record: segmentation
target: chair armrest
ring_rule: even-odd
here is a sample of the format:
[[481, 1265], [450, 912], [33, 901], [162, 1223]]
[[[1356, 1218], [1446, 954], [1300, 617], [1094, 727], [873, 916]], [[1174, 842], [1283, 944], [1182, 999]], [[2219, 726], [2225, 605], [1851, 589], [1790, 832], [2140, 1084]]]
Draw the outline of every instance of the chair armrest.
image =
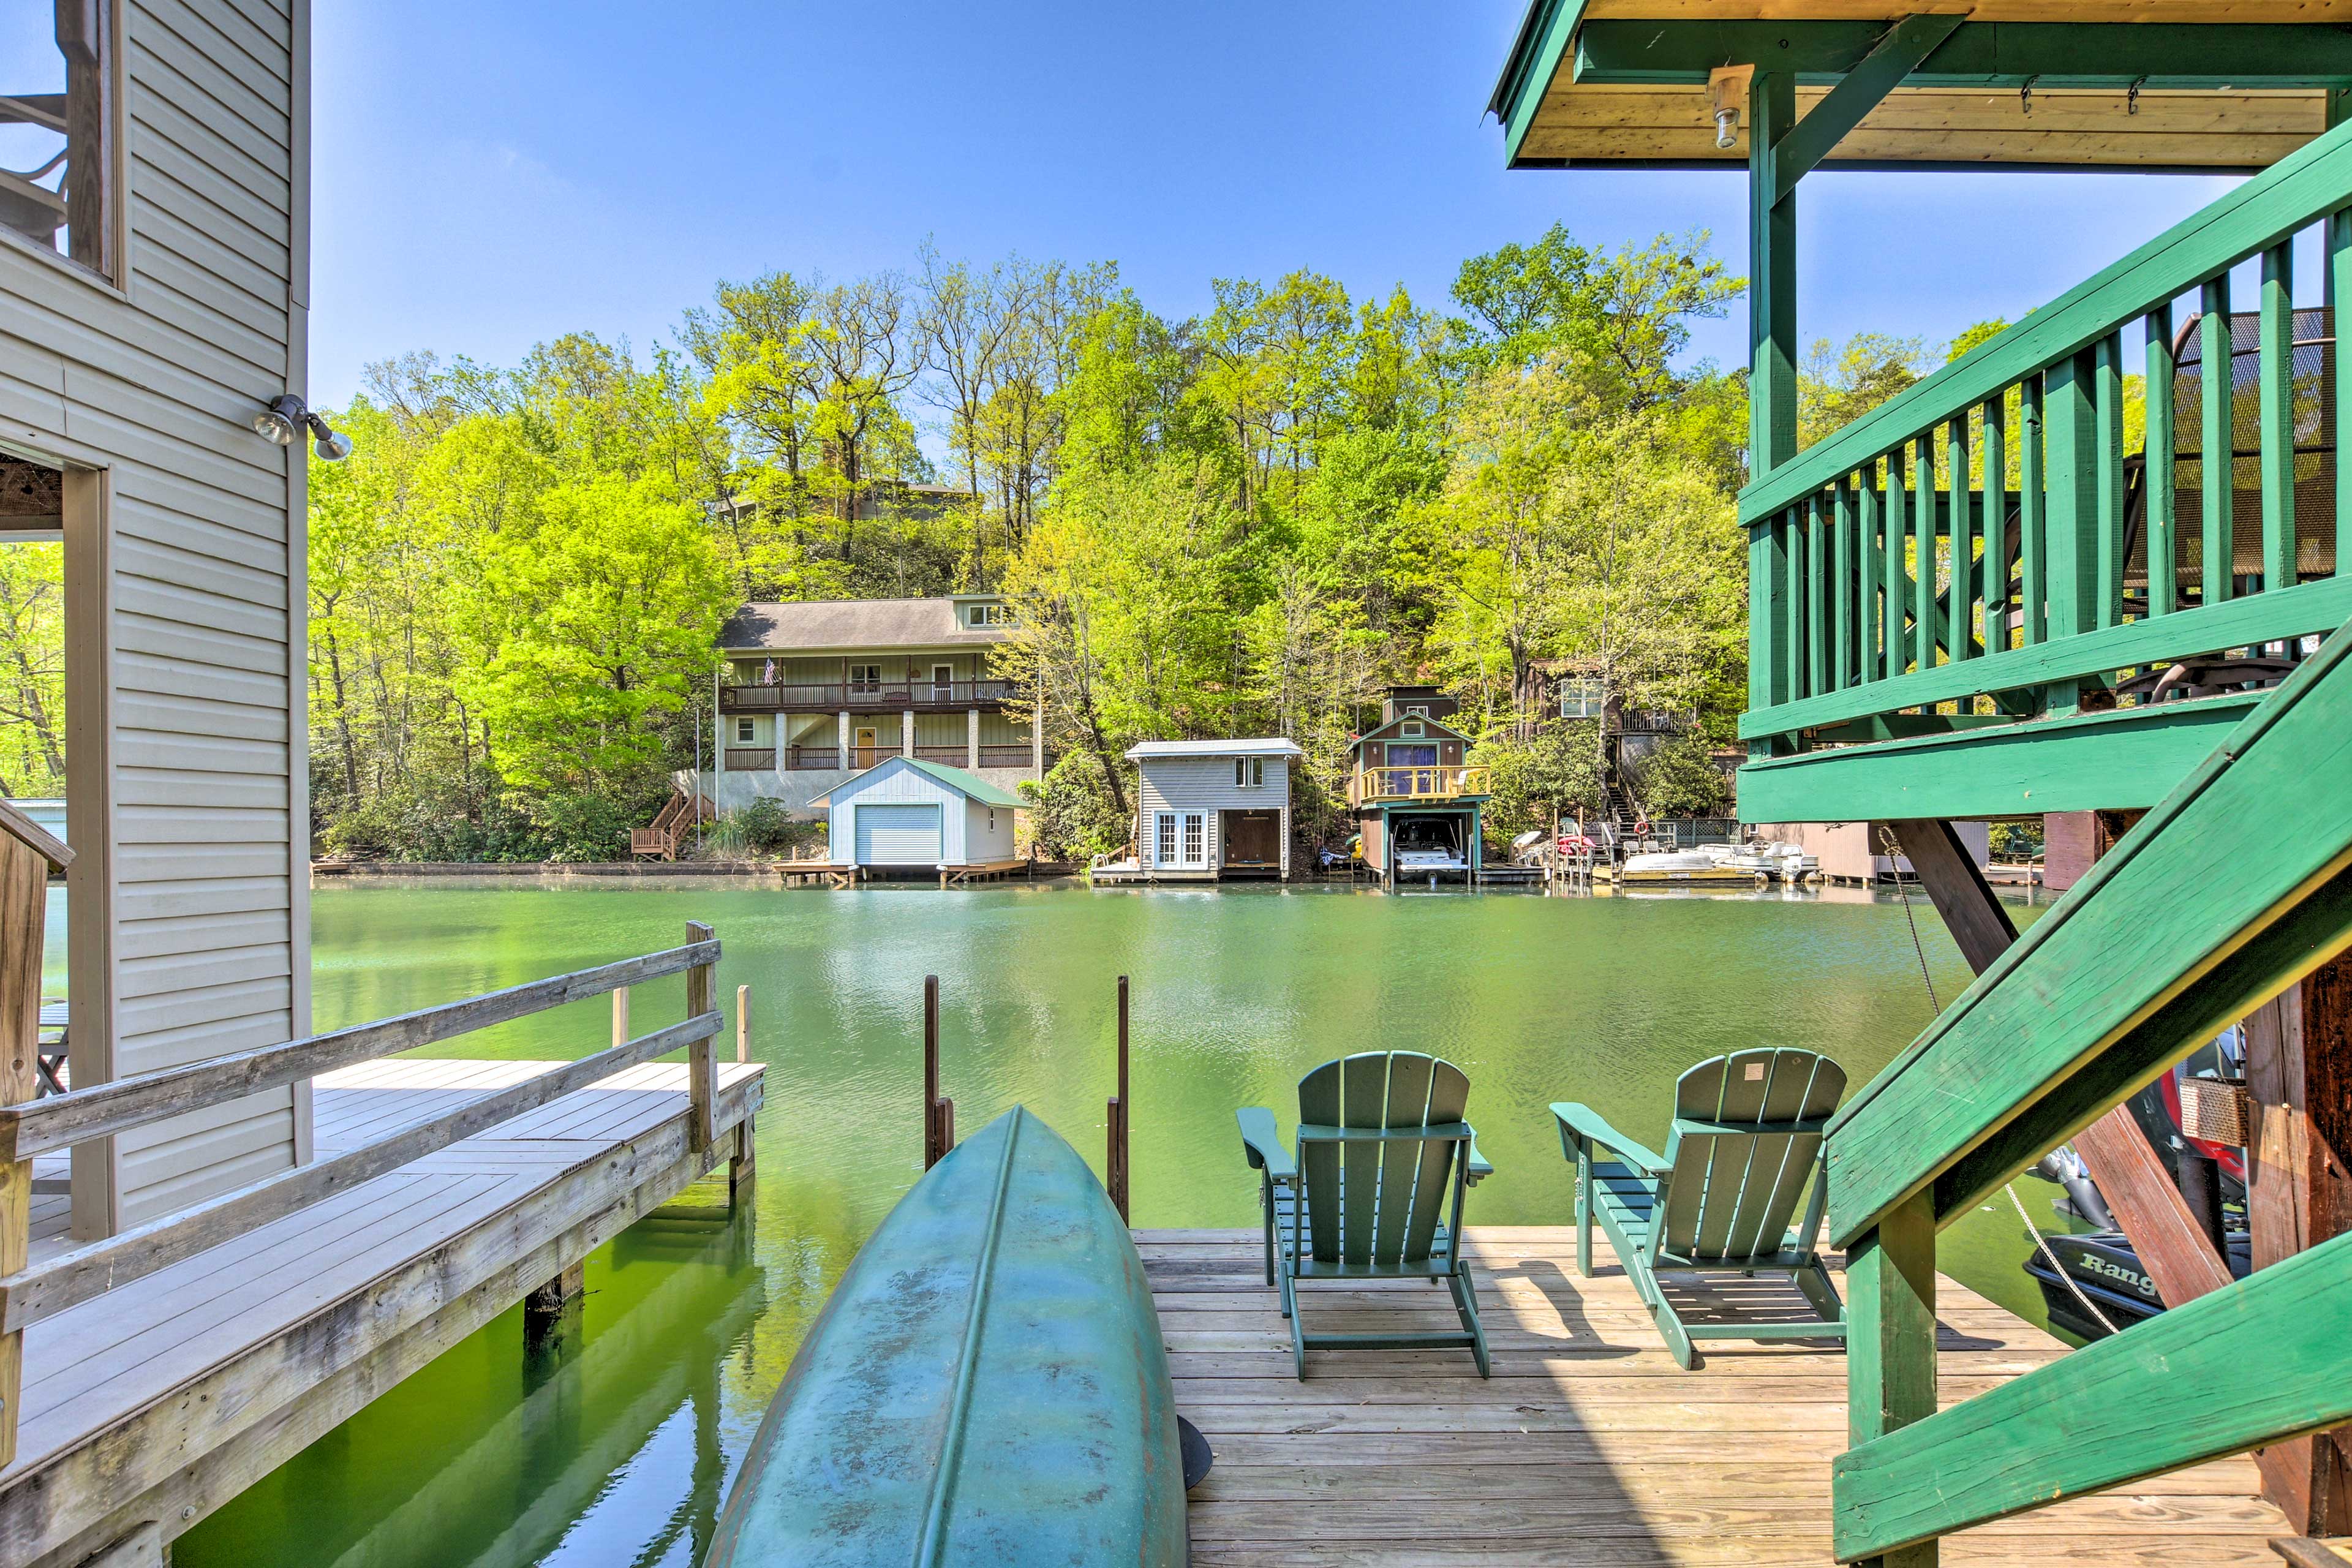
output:
[[1589, 1142], [1612, 1150], [1644, 1174], [1662, 1175], [1669, 1167], [1662, 1156], [1616, 1131], [1604, 1118], [1585, 1104], [1570, 1102], [1554, 1102], [1549, 1108], [1566, 1131]]
[[1295, 1179], [1295, 1168], [1291, 1154], [1281, 1146], [1273, 1112], [1262, 1108], [1249, 1108], [1237, 1110], [1236, 1115], [1249, 1168], [1265, 1170], [1270, 1180], [1286, 1183]]
[[1493, 1166], [1480, 1153], [1474, 1135], [1468, 1146], [1465, 1163], [1465, 1184], [1473, 1187], [1485, 1178], [1493, 1174]]

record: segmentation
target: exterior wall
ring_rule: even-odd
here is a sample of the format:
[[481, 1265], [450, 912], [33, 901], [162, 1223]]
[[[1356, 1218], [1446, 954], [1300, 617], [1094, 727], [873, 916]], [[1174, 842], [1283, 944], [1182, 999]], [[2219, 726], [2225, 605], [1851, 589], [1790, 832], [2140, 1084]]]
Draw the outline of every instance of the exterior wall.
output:
[[[63, 468], [68, 622], [69, 828], [79, 857], [69, 877], [72, 1077], [86, 1085], [281, 1041], [310, 1029], [303, 447], [278, 448], [247, 423], [271, 397], [306, 392], [309, 6], [114, 0], [109, 11], [121, 104], [116, 165], [118, 288], [17, 243], [0, 243], [0, 441], [15, 455]], [[73, 1151], [72, 1203], [77, 1234], [99, 1236], [284, 1168], [308, 1155], [308, 1086], [273, 1092]]]
[[1014, 858], [1014, 820], [1017, 814], [1010, 808], [992, 807], [979, 801], [965, 801], [964, 859], [971, 864]]
[[1200, 811], [1209, 815], [1206, 826], [1208, 865], [1213, 868], [1223, 863], [1222, 822], [1216, 814], [1226, 809], [1286, 810], [1288, 805], [1287, 758], [1265, 757], [1265, 782], [1262, 786], [1238, 787], [1234, 784], [1234, 758], [1230, 755], [1144, 758], [1139, 763], [1140, 826], [1138, 847], [1141, 865], [1156, 866], [1158, 847], [1153, 816], [1160, 811]]

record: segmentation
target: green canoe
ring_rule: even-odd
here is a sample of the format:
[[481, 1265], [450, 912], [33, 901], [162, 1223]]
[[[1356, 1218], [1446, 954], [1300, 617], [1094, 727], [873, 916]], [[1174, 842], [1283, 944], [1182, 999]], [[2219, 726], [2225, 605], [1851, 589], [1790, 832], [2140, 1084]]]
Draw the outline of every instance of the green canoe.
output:
[[947, 1156], [908, 1192], [856, 1257], [798, 1352], [727, 1500], [705, 1568], [933, 1568], [937, 1565], [1112, 1564], [1176, 1568], [1186, 1561], [1184, 1484], [1168, 1363], [1142, 1264], [1128, 1231], [1084, 1161], [1044, 1122], [1017, 1107]]

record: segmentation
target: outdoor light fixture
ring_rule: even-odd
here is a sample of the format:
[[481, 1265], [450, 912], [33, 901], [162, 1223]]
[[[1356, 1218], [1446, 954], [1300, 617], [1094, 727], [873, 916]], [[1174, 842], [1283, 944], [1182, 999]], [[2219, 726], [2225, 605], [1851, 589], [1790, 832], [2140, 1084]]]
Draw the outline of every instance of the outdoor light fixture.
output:
[[317, 455], [324, 461], [341, 461], [349, 456], [352, 448], [349, 437], [332, 429], [320, 416], [310, 411], [301, 397], [289, 394], [282, 395], [252, 417], [251, 426], [257, 434], [284, 447], [294, 444], [305, 426], [311, 432]]
[[1716, 110], [1716, 146], [1719, 149], [1727, 150], [1736, 146], [1739, 110], [1733, 107], [1726, 107]]

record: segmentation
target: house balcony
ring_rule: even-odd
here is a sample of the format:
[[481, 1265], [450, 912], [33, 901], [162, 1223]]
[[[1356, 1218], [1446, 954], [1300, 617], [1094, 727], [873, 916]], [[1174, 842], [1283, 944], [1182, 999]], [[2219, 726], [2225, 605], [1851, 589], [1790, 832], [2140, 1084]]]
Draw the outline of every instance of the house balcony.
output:
[[1349, 780], [1349, 799], [1351, 805], [1410, 803], [1439, 803], [1484, 799], [1489, 794], [1489, 770], [1482, 766], [1408, 765], [1362, 768]]
[[[1748, 486], [1739, 500], [1750, 549], [1750, 702], [1740, 726], [1750, 753], [1738, 782], [1747, 822], [1991, 817], [2153, 806], [2188, 776], [2325, 636], [2352, 618], [2352, 577], [2341, 574], [2352, 526], [2352, 473], [2336, 437], [2352, 420], [2352, 380], [2337, 374], [2331, 279], [2352, 279], [2352, 141], [2333, 136], [2305, 150]], [[2137, 408], [2146, 437], [2126, 443], [2126, 376]], [[2296, 277], [2297, 249], [2326, 262]]]
[[720, 713], [746, 713], [855, 711], [998, 710], [1020, 693], [1015, 682], [1003, 679], [938, 681], [926, 679], [909, 682], [722, 685], [719, 689]]

